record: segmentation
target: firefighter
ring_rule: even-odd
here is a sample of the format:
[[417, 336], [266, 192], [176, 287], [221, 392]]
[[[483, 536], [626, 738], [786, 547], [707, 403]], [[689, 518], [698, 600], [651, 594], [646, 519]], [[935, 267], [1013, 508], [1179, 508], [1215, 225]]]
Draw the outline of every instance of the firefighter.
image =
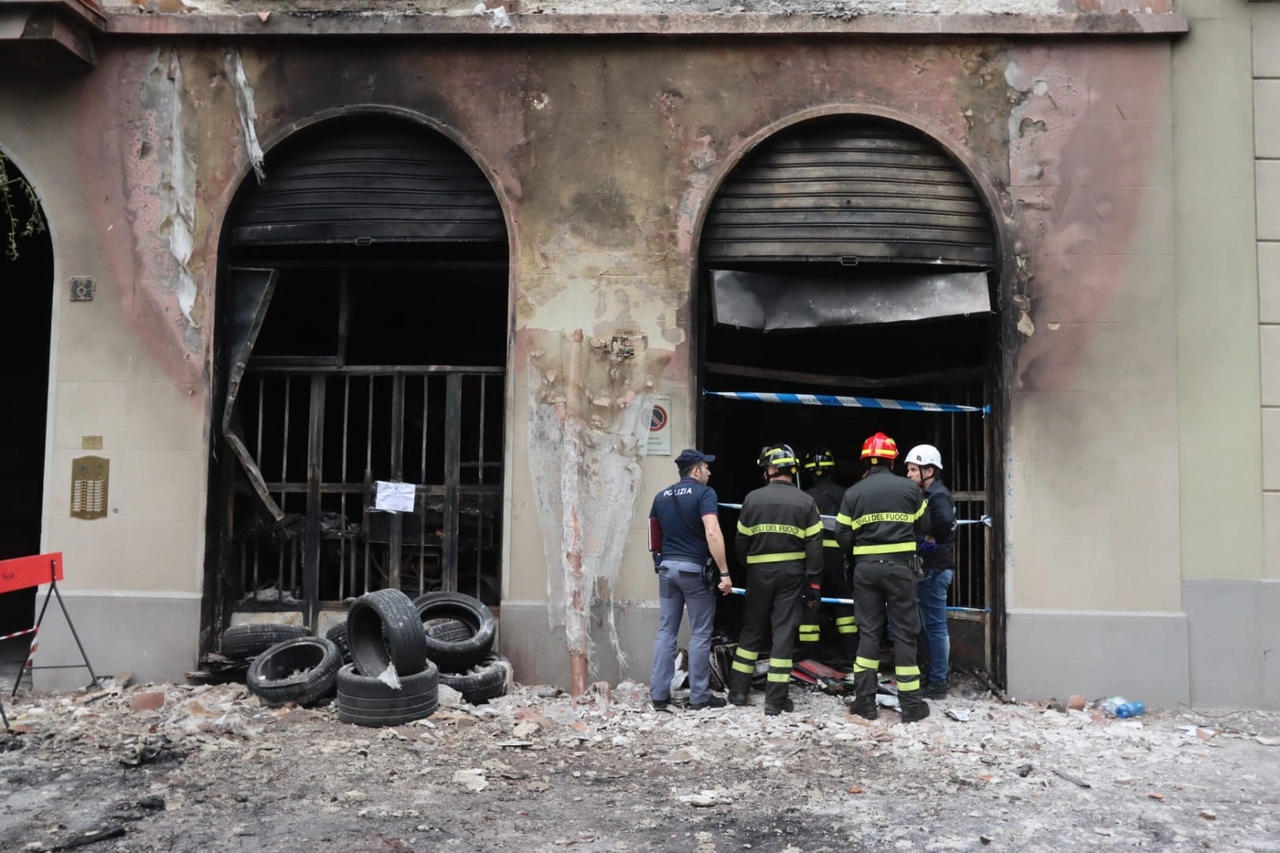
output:
[[928, 503], [926, 535], [919, 540], [918, 547], [923, 575], [916, 583], [920, 612], [929, 653], [927, 682], [921, 694], [927, 699], [946, 699], [948, 689], [950, 640], [946, 611], [947, 592], [954, 575], [954, 543], [957, 529], [954, 501], [941, 476], [943, 466], [939, 450], [931, 445], [917, 445], [906, 456], [907, 477], [918, 484], [923, 490]]
[[[836, 463], [834, 455], [827, 447], [818, 447], [808, 454], [804, 467], [811, 476], [813, 485], [805, 491], [814, 499], [822, 517], [824, 563], [821, 594], [825, 597], [852, 599], [852, 588], [846, 573], [845, 560], [835, 539], [835, 520], [845, 489], [833, 480], [832, 473]], [[850, 605], [832, 605], [843, 662], [851, 666], [856, 656], [858, 644], [857, 626], [854, 608]], [[808, 653], [806, 646], [810, 648], [820, 640], [820, 625], [817, 611], [805, 610], [799, 629], [797, 656], [804, 660]]]
[[854, 565], [853, 587], [861, 642], [854, 666], [856, 697], [849, 710], [867, 719], [875, 719], [880, 646], [885, 630], [886, 610], [895, 627], [894, 662], [902, 722], [913, 722], [929, 716], [929, 707], [920, 694], [920, 670], [916, 661], [915, 639], [921, 628], [916, 599], [916, 566], [917, 534], [923, 535], [928, 503], [917, 484], [892, 472], [892, 464], [899, 454], [895, 441], [879, 431], [865, 442], [860, 455], [866, 466], [861, 480], [844, 494], [837, 520], [836, 537], [842, 552], [851, 555]]
[[794, 710], [787, 693], [792, 669], [792, 654], [803, 608], [816, 612], [820, 596], [822, 569], [822, 525], [814, 499], [793, 485], [799, 461], [788, 445], [773, 445], [763, 448], [758, 461], [767, 484], [747, 494], [740, 511], [736, 541], [737, 558], [748, 570], [743, 626], [731, 668], [728, 702], [746, 706], [756, 663], [763, 653], [766, 638], [771, 638], [764, 713], [771, 716]]

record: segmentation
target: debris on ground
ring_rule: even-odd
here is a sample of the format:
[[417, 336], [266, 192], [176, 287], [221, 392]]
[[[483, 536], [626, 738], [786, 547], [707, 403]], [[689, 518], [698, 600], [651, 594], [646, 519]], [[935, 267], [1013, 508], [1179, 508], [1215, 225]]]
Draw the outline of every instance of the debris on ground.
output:
[[929, 719], [905, 726], [892, 711], [872, 722], [846, 714], [846, 699], [793, 686], [795, 712], [766, 718], [758, 693], [750, 706], [691, 711], [676, 702], [663, 714], [651, 710], [646, 684], [597, 682], [577, 699], [549, 686], [517, 686], [479, 706], [454, 697], [427, 718], [373, 730], [339, 722], [335, 705], [269, 707], [240, 684], [150, 685], [47, 694], [21, 693], [9, 707], [18, 733], [0, 739], [0, 833], [5, 849], [54, 850], [103, 832], [90, 851], [457, 849], [579, 849], [784, 850], [1030, 848], [1050, 842], [1057, 849], [1273, 849], [1280, 822], [1273, 804], [1280, 777], [1271, 740], [1280, 739], [1280, 714], [1150, 710], [1139, 720], [1117, 720], [1096, 711], [1008, 701], [971, 680], [954, 686]]

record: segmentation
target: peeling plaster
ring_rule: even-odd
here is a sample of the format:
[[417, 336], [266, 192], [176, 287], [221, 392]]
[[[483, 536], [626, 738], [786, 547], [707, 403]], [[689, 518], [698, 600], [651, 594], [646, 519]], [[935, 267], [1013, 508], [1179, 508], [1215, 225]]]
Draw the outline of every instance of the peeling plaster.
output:
[[598, 596], [605, 600], [610, 645], [623, 667], [627, 658], [617, 633], [612, 589], [617, 583], [641, 481], [641, 460], [653, 398], [646, 365], [650, 361], [644, 336], [587, 337], [580, 329], [572, 332], [527, 331], [529, 380], [528, 457], [545, 549], [549, 627], [564, 626], [569, 656], [587, 662], [592, 668], [591, 603]]
[[254, 92], [247, 80], [240, 50], [232, 50], [227, 53], [224, 63], [227, 77], [233, 84], [247, 155], [259, 184], [266, 178], [263, 167], [264, 153], [260, 145], [256, 129], [256, 113], [254, 99]]
[[[179, 307], [191, 330], [199, 328], [191, 313], [197, 297], [197, 287], [189, 268], [193, 249], [196, 212], [196, 176], [195, 151], [188, 149], [184, 124], [184, 93], [181, 63], [175, 54], [171, 60], [170, 78], [173, 82], [168, 145], [169, 154], [167, 168], [162, 163], [162, 177], [167, 171], [167, 179], [160, 185], [160, 191], [168, 216], [161, 226], [161, 233], [168, 235], [169, 251], [179, 266], [178, 279], [173, 288]], [[198, 339], [188, 343], [198, 346]]]
[[205, 295], [200, 285], [203, 257], [197, 224], [204, 212], [195, 165], [210, 158], [208, 150], [196, 158], [196, 141], [202, 138], [194, 126], [198, 113], [183, 85], [192, 66], [181, 66], [174, 53], [166, 50], [104, 52], [98, 72], [89, 78], [76, 96], [75, 127], [79, 188], [76, 194], [85, 208], [105, 274], [101, 283], [103, 296], [114, 295], [120, 323], [139, 339], [151, 365], [185, 390], [187, 400], [196, 407], [204, 406], [207, 375], [204, 370], [212, 325], [204, 321]]

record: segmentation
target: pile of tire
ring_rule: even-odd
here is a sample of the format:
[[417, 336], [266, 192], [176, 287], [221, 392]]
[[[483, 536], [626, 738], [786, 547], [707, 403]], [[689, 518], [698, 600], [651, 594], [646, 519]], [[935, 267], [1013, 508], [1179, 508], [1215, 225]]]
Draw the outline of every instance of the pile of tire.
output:
[[309, 705], [331, 695], [334, 691], [342, 656], [337, 646], [328, 639], [312, 636], [306, 627], [271, 623], [250, 623], [227, 627], [222, 638], [222, 655], [249, 663], [244, 679], [249, 690], [265, 704], [276, 707], [291, 703]]
[[343, 640], [351, 661], [337, 671], [337, 708], [339, 720], [363, 726], [376, 727], [400, 725], [430, 716], [438, 706], [438, 669], [428, 657], [427, 638], [413, 601], [399, 589], [386, 589], [363, 595], [352, 604], [341, 632], [331, 628], [327, 634]]
[[290, 702], [308, 706], [335, 693], [339, 721], [373, 727], [400, 725], [430, 716], [438, 708], [440, 684], [448, 685], [471, 704], [482, 704], [507, 693], [512, 683], [512, 669], [507, 659], [493, 651], [497, 620], [479, 599], [456, 592], [432, 592], [413, 600], [399, 590], [389, 589], [366, 594], [353, 601], [345, 620], [331, 627], [323, 637], [312, 636], [306, 627], [277, 624], [248, 624], [229, 627], [223, 635], [222, 655], [247, 662], [246, 684], [266, 705], [279, 706]]
[[439, 682], [457, 691], [466, 702], [477, 705], [506, 694], [512, 683], [512, 668], [506, 658], [493, 651], [496, 621], [492, 613], [480, 600], [465, 594], [454, 592], [431, 592], [418, 597], [413, 603], [423, 627], [428, 657], [437, 665]]

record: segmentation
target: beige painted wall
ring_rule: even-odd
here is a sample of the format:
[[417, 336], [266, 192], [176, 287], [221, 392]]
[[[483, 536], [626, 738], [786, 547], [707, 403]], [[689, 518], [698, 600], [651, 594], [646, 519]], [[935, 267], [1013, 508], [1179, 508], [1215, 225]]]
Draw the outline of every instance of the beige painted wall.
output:
[[1263, 577], [1280, 579], [1280, 5], [1254, 2], [1250, 6], [1253, 28], [1252, 35], [1255, 174], [1257, 217], [1257, 247], [1261, 364], [1263, 495], [1265, 543]]
[[1225, 0], [1185, 0], [1178, 9], [1191, 18], [1191, 33], [1174, 47], [1174, 174], [1176, 197], [1179, 432], [1181, 483], [1182, 574], [1187, 578], [1259, 578], [1262, 573], [1262, 476], [1256, 449], [1260, 447], [1258, 339], [1254, 329], [1258, 319], [1254, 217], [1253, 133], [1249, 59], [1250, 7], [1266, 5]]
[[[198, 596], [202, 585], [206, 467], [204, 388], [176, 383], [160, 366], [170, 354], [150, 349], [134, 323], [133, 281], [112, 274], [106, 243], [115, 240], [129, 246], [131, 223], [123, 218], [105, 233], [89, 218], [74, 132], [79, 78], [50, 78], [32, 99], [9, 87], [0, 87], [0, 144], [15, 160], [41, 196], [54, 242], [56, 283], [53, 338], [51, 405], [44, 502], [43, 549], [65, 553], [67, 591]], [[109, 517], [90, 521], [69, 518], [71, 460], [86, 454], [110, 459]], [[67, 280], [73, 276], [94, 276], [98, 292], [93, 303], [70, 303]], [[82, 450], [83, 436], [102, 436], [102, 450]]]
[[1177, 611], [1181, 609], [1178, 518], [1177, 367], [1172, 158], [1173, 109], [1168, 74], [1169, 44], [1152, 43], [1096, 54], [1083, 63], [1071, 55], [1039, 50], [1018, 51], [1010, 85], [1028, 95], [1009, 122], [1014, 202], [1045, 221], [1046, 246], [1030, 259], [1029, 307], [1013, 391], [1013, 408], [1007, 452], [1010, 503], [1005, 530], [1009, 558], [1006, 590], [1011, 611]]

